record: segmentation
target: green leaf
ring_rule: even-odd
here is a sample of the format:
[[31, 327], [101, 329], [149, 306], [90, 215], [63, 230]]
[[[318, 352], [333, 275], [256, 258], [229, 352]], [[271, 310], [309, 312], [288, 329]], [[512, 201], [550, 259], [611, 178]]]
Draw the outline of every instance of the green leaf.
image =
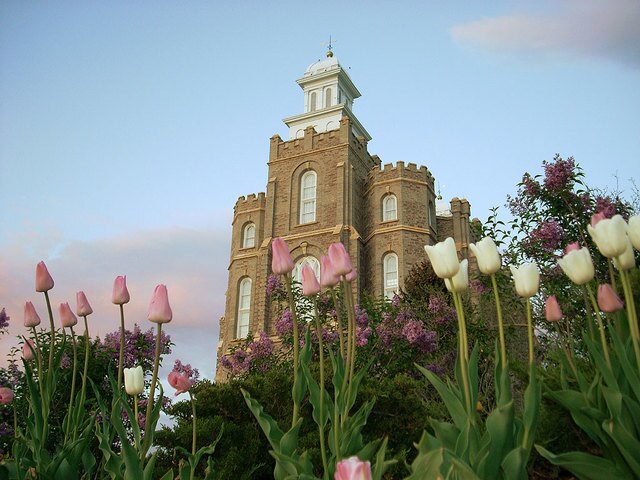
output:
[[[312, 376], [307, 364], [302, 364], [302, 369], [306, 379], [310, 394], [310, 403], [313, 405], [312, 416], [317, 425], [324, 429], [328, 420], [330, 412], [328, 399], [328, 395], [323, 388], [321, 389], [319, 385]], [[321, 410], [321, 403], [324, 405]]]
[[640, 458], [639, 454], [640, 450], [640, 442], [636, 436], [631, 434], [624, 426], [613, 419], [614, 420], [605, 421], [602, 426], [603, 430], [609, 434], [615, 443], [626, 462], [628, 467], [636, 478], [640, 478]]
[[419, 453], [411, 464], [411, 475], [406, 478], [406, 480], [433, 480], [443, 478], [441, 470], [444, 462], [444, 448], [438, 448], [425, 453]]
[[280, 447], [281, 440], [284, 434], [274, 419], [269, 415], [265, 413], [263, 408], [258, 401], [252, 398], [248, 392], [243, 389], [240, 389], [247, 405], [259, 424], [273, 449], [277, 451]]
[[535, 448], [543, 457], [553, 464], [564, 468], [570, 471], [581, 480], [596, 480], [620, 478], [625, 478], [625, 475], [619, 470], [615, 464], [605, 458], [599, 457], [583, 452], [569, 452], [556, 455], [552, 453], [537, 444]]
[[450, 386], [445, 384], [439, 377], [432, 372], [416, 364], [416, 366], [423, 374], [431, 384], [435, 387], [446, 406], [455, 424], [459, 430], [462, 430], [467, 421], [467, 412], [461, 401], [452, 390]]

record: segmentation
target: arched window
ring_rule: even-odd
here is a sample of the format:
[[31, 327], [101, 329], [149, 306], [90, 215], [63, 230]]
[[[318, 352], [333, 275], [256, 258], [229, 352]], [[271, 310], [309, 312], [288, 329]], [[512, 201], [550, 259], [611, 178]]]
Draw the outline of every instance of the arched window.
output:
[[331, 88], [327, 88], [325, 91], [325, 108], [330, 107], [332, 103], [332, 97], [331, 99], [332, 92]]
[[397, 220], [397, 199], [395, 195], [389, 194], [384, 197], [382, 204], [383, 217], [383, 221], [388, 221]]
[[308, 171], [302, 175], [300, 189], [300, 223], [303, 224], [313, 222], [316, 220], [316, 190], [317, 176], [314, 171]]
[[242, 248], [253, 248], [255, 245], [255, 223], [249, 223], [244, 227], [243, 234]]
[[238, 290], [237, 328], [236, 338], [244, 338], [248, 335], [249, 331], [250, 318], [251, 296], [252, 280], [249, 278], [244, 278], [240, 283]]
[[313, 112], [314, 111], [316, 110], [317, 96], [316, 92], [312, 92], [310, 95], [310, 100], [309, 111]]
[[390, 299], [398, 292], [398, 256], [394, 253], [387, 253], [383, 259], [383, 286], [385, 298]]
[[311, 266], [315, 274], [318, 281], [320, 277], [320, 263], [315, 257], [311, 256], [306, 256], [297, 261], [293, 273], [293, 279], [301, 283], [302, 281], [302, 270], [306, 264], [307, 265]]

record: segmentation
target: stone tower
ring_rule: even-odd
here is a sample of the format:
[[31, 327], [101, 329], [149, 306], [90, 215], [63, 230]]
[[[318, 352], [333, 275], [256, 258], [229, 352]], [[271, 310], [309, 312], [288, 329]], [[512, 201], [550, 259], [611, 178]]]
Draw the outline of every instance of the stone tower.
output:
[[[352, 111], [354, 100], [361, 95], [347, 73], [329, 50], [326, 58], [310, 65], [297, 82], [303, 90], [304, 112], [283, 120], [289, 129], [288, 141], [277, 135], [271, 137], [266, 191], [239, 198], [234, 208], [231, 251], [225, 313], [220, 322], [220, 341], [218, 345], [218, 360], [235, 342], [262, 331], [275, 335], [265, 288], [271, 265], [271, 239], [283, 236], [296, 262], [295, 277], [306, 262], [319, 273], [319, 258], [325, 254], [330, 243], [343, 242], [359, 272], [357, 292], [366, 291], [373, 295], [390, 297], [401, 288], [412, 266], [426, 258], [423, 246], [453, 235], [464, 256], [469, 240], [469, 203], [465, 200], [452, 199], [451, 208], [437, 212], [433, 177], [426, 167], [400, 161], [382, 166], [379, 158], [369, 153], [367, 147], [371, 137]], [[221, 381], [226, 377], [219, 367], [216, 378]]]

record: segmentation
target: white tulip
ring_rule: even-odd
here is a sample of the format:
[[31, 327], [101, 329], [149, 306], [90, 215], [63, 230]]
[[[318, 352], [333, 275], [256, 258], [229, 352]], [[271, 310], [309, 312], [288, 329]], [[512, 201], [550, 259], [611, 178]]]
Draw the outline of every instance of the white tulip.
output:
[[596, 244], [602, 255], [608, 258], [614, 258], [624, 253], [626, 246], [626, 236], [627, 225], [623, 218], [619, 215], [615, 215], [613, 218], [600, 220], [594, 227], [587, 225], [587, 229], [591, 237]]
[[561, 258], [558, 259], [558, 264], [574, 284], [578, 285], [584, 285], [594, 278], [595, 270], [589, 250], [585, 247], [575, 250], [569, 252]]
[[640, 251], [640, 215], [634, 215], [629, 218], [627, 228], [627, 234], [633, 246], [636, 250]]
[[144, 388], [144, 378], [143, 371], [141, 366], [138, 366], [134, 368], [124, 368], [124, 380], [126, 393], [132, 396], [138, 394], [142, 393]]
[[525, 299], [533, 296], [537, 293], [539, 285], [539, 272], [536, 262], [532, 263], [526, 263], [518, 267], [510, 266], [517, 294]]
[[469, 286], [468, 273], [468, 261], [469, 260], [465, 259], [460, 262], [459, 267], [460, 265], [459, 271], [450, 279], [446, 278], [445, 281], [446, 288], [450, 291], [454, 291], [459, 293], [467, 290]]
[[424, 247], [436, 275], [440, 278], [452, 278], [459, 270], [460, 266], [454, 241], [452, 237], [448, 237], [445, 241], [440, 242], [433, 246], [427, 245]]
[[624, 252], [620, 255], [614, 258], [613, 262], [615, 266], [618, 270], [629, 270], [635, 267], [635, 260], [634, 253], [630, 239], [627, 236], [626, 241], [626, 248]]
[[489, 237], [486, 237], [475, 244], [471, 243], [469, 247], [477, 259], [478, 267], [481, 272], [487, 275], [491, 275], [500, 270], [501, 264], [501, 258], [497, 248], [493, 240]]

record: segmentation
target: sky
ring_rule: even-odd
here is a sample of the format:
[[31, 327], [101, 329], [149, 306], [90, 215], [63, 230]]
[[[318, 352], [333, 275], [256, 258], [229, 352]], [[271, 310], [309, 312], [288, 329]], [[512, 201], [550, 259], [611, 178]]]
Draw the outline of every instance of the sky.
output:
[[446, 1], [325, 1], [317, 4], [297, 1], [60, 1], [56, 2], [4, 0], [0, 5], [0, 302], [12, 319], [9, 334], [0, 339], [0, 357], [23, 335], [23, 302], [31, 300], [46, 323], [46, 309], [42, 295], [34, 292], [35, 265], [44, 259], [57, 285], [50, 293], [54, 306], [67, 301], [75, 309], [75, 292], [83, 289], [95, 311], [89, 318], [91, 336], [118, 330], [119, 308], [110, 303], [114, 277], [125, 274], [132, 300], [125, 308], [127, 327], [152, 328], [145, 315], [155, 284], [166, 284], [175, 319], [164, 327], [176, 345], [164, 363], [165, 375], [176, 358], [199, 368], [203, 377], [214, 378], [219, 319], [224, 312], [233, 207], [237, 197], [265, 190], [270, 136], [288, 137], [282, 119], [303, 112], [303, 92], [296, 83], [308, 65], [324, 57], [330, 35], [334, 53], [363, 95], [355, 101], [353, 111], [372, 137], [368, 149], [385, 163], [412, 162], [429, 167], [444, 198], [467, 197], [473, 216], [485, 221], [491, 207], [502, 207], [524, 172], [541, 173], [541, 163], [557, 154], [576, 157], [591, 186], [618, 188], [629, 197], [640, 173], [640, 6], [638, 0]]

